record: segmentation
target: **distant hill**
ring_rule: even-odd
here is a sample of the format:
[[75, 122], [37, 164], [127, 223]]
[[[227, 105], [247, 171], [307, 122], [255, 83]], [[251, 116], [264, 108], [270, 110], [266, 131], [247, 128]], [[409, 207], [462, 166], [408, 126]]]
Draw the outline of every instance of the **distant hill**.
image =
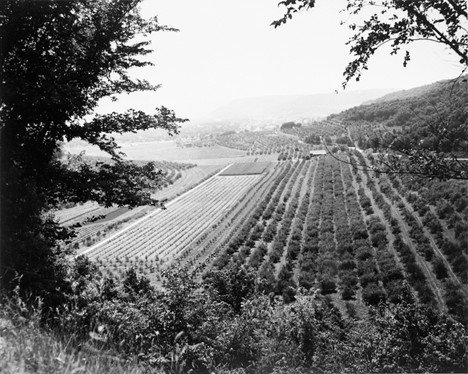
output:
[[432, 92], [438, 92], [442, 90], [446, 90], [455, 81], [451, 80], [442, 80], [434, 83], [405, 90], [398, 91], [390, 93], [376, 99], [372, 100], [362, 103], [364, 105], [374, 104], [392, 101], [397, 100], [405, 100], [414, 98], [419, 96], [423, 96], [431, 93]]
[[218, 108], [209, 115], [216, 120], [230, 119], [228, 120], [243, 119], [278, 119], [293, 120], [303, 118], [325, 117], [333, 113], [339, 112], [352, 107], [377, 98], [396, 90], [394, 89], [375, 89], [371, 90], [353, 91], [346, 92], [308, 95], [288, 95], [268, 96], [238, 99]]
[[338, 118], [344, 121], [362, 121], [380, 124], [391, 127], [396, 126], [409, 126], [413, 127], [421, 126], [425, 127], [432, 123], [440, 122], [443, 119], [451, 118], [450, 122], [454, 125], [462, 122], [465, 118], [464, 111], [467, 110], [467, 85], [466, 76], [455, 82], [454, 80], [445, 80], [407, 90], [398, 91], [343, 111], [341, 113], [331, 115], [330, 118]]

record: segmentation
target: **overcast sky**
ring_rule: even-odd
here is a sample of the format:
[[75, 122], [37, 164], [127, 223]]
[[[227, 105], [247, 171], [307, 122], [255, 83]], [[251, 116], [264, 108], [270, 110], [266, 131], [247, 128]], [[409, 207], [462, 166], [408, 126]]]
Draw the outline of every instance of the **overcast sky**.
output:
[[[154, 52], [149, 58], [156, 66], [138, 70], [135, 75], [156, 84], [162, 84], [162, 88], [155, 93], [135, 94], [120, 100], [118, 108], [132, 107], [149, 111], [158, 106], [163, 105], [175, 110], [179, 116], [195, 119], [234, 99], [258, 96], [327, 93], [342, 90], [343, 71], [350, 58], [346, 42], [351, 34], [347, 26], [340, 26], [340, 21], [346, 21], [347, 13], [339, 13], [346, 1], [340, 0], [318, 0], [315, 9], [299, 14], [287, 24], [275, 29], [269, 24], [282, 16], [283, 9], [277, 6], [278, 0], [145, 0], [142, 6], [143, 16], [158, 16], [160, 23], [178, 28], [180, 32], [155, 33], [151, 38]], [[438, 44], [431, 42], [419, 42], [411, 46], [412, 60], [407, 68], [402, 67], [403, 55], [390, 56], [388, 49], [381, 49], [371, 61], [368, 71], [364, 72], [360, 82], [351, 82], [346, 91], [374, 88], [406, 89], [457, 76], [461, 71], [456, 58]]]

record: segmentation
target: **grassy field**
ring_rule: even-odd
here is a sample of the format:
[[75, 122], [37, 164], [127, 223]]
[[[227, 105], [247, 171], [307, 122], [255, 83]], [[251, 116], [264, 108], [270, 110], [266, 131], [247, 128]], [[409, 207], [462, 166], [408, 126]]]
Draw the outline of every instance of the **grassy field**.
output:
[[[185, 162], [198, 164], [200, 160], [204, 160], [202, 164], [206, 165], [219, 164], [219, 160], [224, 161], [231, 158], [239, 158], [245, 156], [246, 152], [225, 147], [219, 146], [199, 148], [181, 148], [176, 146], [175, 142], [169, 141], [164, 142], [151, 142], [126, 144], [122, 145], [121, 151], [125, 153], [129, 159], [138, 160], [159, 160]], [[65, 146], [65, 151], [75, 154], [85, 151], [87, 156], [105, 156], [106, 154], [97, 148], [89, 146], [74, 146], [73, 143]]]

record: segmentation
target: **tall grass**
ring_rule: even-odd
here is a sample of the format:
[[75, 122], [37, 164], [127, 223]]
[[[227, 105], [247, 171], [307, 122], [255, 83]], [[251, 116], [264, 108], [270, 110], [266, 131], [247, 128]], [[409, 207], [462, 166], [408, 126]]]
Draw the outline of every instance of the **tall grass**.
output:
[[2, 297], [0, 303], [0, 373], [16, 374], [29, 373], [50, 373], [73, 374], [87, 373], [94, 374], [103, 374], [107, 373], [118, 374], [124, 373], [137, 374], [149, 372], [134, 362], [126, 362], [117, 356], [98, 349], [93, 341], [97, 338], [90, 332], [88, 341], [80, 341], [74, 336], [58, 331], [52, 331], [41, 327], [41, 307], [40, 302], [35, 303], [36, 307], [27, 306], [18, 296], [11, 298]]

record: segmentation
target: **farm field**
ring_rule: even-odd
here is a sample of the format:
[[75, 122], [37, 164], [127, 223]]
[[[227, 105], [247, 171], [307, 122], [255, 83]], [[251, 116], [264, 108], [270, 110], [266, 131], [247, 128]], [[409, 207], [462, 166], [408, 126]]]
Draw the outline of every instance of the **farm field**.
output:
[[260, 174], [264, 173], [266, 169], [271, 165], [267, 162], [255, 162], [253, 163], [240, 163], [234, 164], [230, 166], [226, 169], [219, 174], [223, 176], [236, 175], [247, 175]]
[[[65, 226], [80, 224], [83, 225], [75, 229], [76, 236], [71, 241], [70, 245], [81, 252], [86, 249], [82, 246], [88, 247], [108, 236], [111, 233], [121, 229], [154, 209], [150, 207], [143, 207], [130, 210], [116, 206], [107, 208], [101, 207], [95, 203], [86, 203], [54, 212], [56, 219]], [[223, 159], [217, 160], [218, 164], [205, 164], [211, 160], [201, 160], [203, 165], [197, 166], [173, 163], [166, 163], [170, 168], [168, 170], [167, 181], [161, 190], [153, 194], [153, 197], [162, 201], [169, 201], [188, 191], [223, 168], [227, 161], [234, 162], [239, 159], [236, 158], [232, 159]], [[246, 165], [251, 165], [249, 169], [254, 170], [258, 169], [263, 171], [269, 163], [268, 161], [261, 161], [253, 163], [245, 163], [241, 164], [244, 169]], [[276, 157], [268, 157], [267, 155], [258, 157], [251, 156], [246, 158], [255, 161], [261, 159], [276, 159]], [[89, 161], [106, 161], [98, 156], [88, 156]], [[100, 216], [104, 217], [96, 221], [87, 222], [90, 220]], [[243, 173], [246, 174], [256, 174], [256, 172]]]
[[125, 230], [113, 237], [84, 252], [92, 259], [102, 265], [109, 266], [122, 270], [134, 264], [144, 260], [147, 264], [163, 264], [167, 261], [181, 254], [184, 250], [188, 246], [201, 235], [218, 223], [221, 218], [245, 193], [248, 189], [256, 184], [262, 177], [258, 175], [248, 175], [244, 176], [215, 176], [168, 204], [166, 210], [159, 210], [144, 218], [140, 223]]
[[[285, 130], [285, 134], [272, 136], [269, 132], [228, 134], [218, 138], [218, 145], [198, 148], [176, 148], [175, 143], [163, 142], [151, 152], [152, 143], [133, 144], [134, 157], [143, 158], [138, 152], [147, 152], [146, 158], [159, 157], [198, 164], [195, 168], [179, 171], [178, 179], [154, 196], [161, 199], [173, 198], [189, 188], [192, 179], [201, 180], [211, 172], [231, 164], [221, 174], [179, 198], [167, 207], [170, 213], [152, 212], [149, 218], [97, 246], [81, 250], [98, 262], [101, 270], [122, 274], [130, 267], [148, 276], [154, 284], [161, 286], [163, 269], [179, 266], [201, 278], [208, 272], [221, 271], [232, 262], [241, 263], [255, 271], [265, 293], [274, 293], [287, 301], [299, 287], [329, 295], [344, 317], [365, 316], [368, 306], [384, 301], [395, 302], [408, 283], [418, 302], [460, 318], [468, 309], [468, 204], [463, 198], [467, 192], [462, 185], [452, 186], [455, 198], [444, 194], [438, 198], [424, 186], [404, 177], [371, 174], [372, 155], [367, 156], [359, 148], [344, 152], [346, 146], [335, 147], [335, 154], [309, 160], [308, 153], [317, 146], [298, 141], [310, 137], [315, 141], [318, 134], [335, 138], [353, 135], [353, 129], [333, 120]], [[349, 165], [366, 164], [369, 168], [356, 168]], [[159, 227], [161, 236], [151, 234]], [[195, 200], [192, 208], [188, 202], [191, 197]], [[227, 185], [213, 183], [224, 179]], [[247, 182], [244, 177], [257, 178]]]
[[[236, 144], [230, 137], [215, 145], [186, 148], [177, 147], [175, 142], [170, 141], [160, 142], [128, 143], [122, 145], [122, 150], [131, 160], [154, 161], [168, 161], [195, 164], [199, 166], [226, 165], [232, 163], [259, 162], [268, 162], [305, 157], [313, 147], [300, 142], [296, 138], [292, 139], [291, 135], [285, 134], [281, 136], [262, 134], [254, 136], [254, 140], [250, 147], [236, 148]], [[78, 145], [71, 143], [64, 146], [65, 151], [75, 154], [85, 151], [86, 156], [103, 157], [105, 153], [94, 147]], [[233, 136], [239, 141], [245, 142], [250, 141], [253, 135], [247, 133]]]
[[[199, 164], [202, 159], [203, 165], [208, 165], [229, 163], [222, 160], [244, 157], [247, 152], [222, 146], [206, 147], [182, 148], [176, 146], [176, 143], [172, 141], [166, 141], [164, 142], [126, 143], [122, 145], [121, 151], [125, 153], [129, 159], [138, 160], [148, 160], [146, 161], [156, 160], [173, 161]], [[66, 151], [76, 154], [84, 150], [88, 156], [104, 156], [105, 153], [94, 147], [84, 146], [73, 146], [73, 144], [65, 147]]]
[[[60, 210], [54, 213], [56, 217], [63, 225], [69, 225], [80, 223], [84, 225], [75, 229], [76, 236], [72, 240], [70, 244], [81, 253], [88, 247], [99, 241], [104, 239], [113, 232], [124, 228], [136, 220], [153, 211], [154, 207], [138, 207], [130, 210], [124, 207], [120, 208], [116, 206], [107, 208], [101, 207], [95, 203], [87, 203], [72, 208]], [[174, 182], [169, 184], [161, 190], [152, 195], [153, 197], [162, 201], [169, 201], [188, 191], [200, 183], [220, 170], [220, 165], [194, 167], [184, 170], [177, 171], [181, 174]], [[86, 220], [98, 216], [104, 217], [93, 222], [83, 224]]]
[[[321, 149], [321, 146], [307, 144], [299, 138], [298, 134], [292, 134], [271, 130], [266, 130], [262, 131], [242, 132], [223, 134], [218, 135], [215, 139], [205, 143], [201, 142], [201, 146], [212, 145], [213, 143], [227, 147], [246, 151], [246, 157], [251, 157], [253, 156], [259, 160], [266, 161], [279, 161], [308, 158], [309, 152], [317, 147]], [[313, 127], [310, 131], [320, 130], [326, 127], [324, 125], [319, 127]]]
[[[132, 209], [117, 206], [105, 207], [100, 206], [96, 203], [88, 202], [85, 203], [51, 212], [59, 223], [65, 226], [76, 225], [75, 235], [70, 244], [76, 249], [84, 245], [89, 246], [102, 239], [110, 232], [121, 228], [130, 222], [141, 217], [154, 209], [151, 207], [140, 207]], [[157, 199], [166, 201], [172, 199], [189, 190], [221, 169], [221, 165], [210, 165], [197, 167], [192, 164], [179, 163], [163, 161], [157, 161], [155, 166], [165, 172], [162, 188], [152, 196]], [[83, 160], [91, 165], [96, 162], [111, 162], [109, 158], [102, 158], [98, 156], [85, 156]], [[143, 161], [134, 161], [140, 163]]]
[[[405, 283], [409, 284], [419, 302], [462, 319], [466, 309], [468, 276], [459, 263], [466, 261], [466, 251], [456, 245], [466, 236], [444, 227], [445, 220], [431, 216], [431, 220], [438, 222], [440, 231], [425, 227], [430, 213], [442, 209], [429, 205], [421, 218], [417, 217], [416, 195], [402, 188], [404, 182], [396, 177], [372, 177], [369, 170], [354, 168], [349, 163], [362, 162], [363, 155], [357, 151], [349, 154], [343, 153], [311, 160], [286, 161], [272, 164], [263, 175], [241, 175], [250, 169], [262, 165], [237, 165], [232, 168], [240, 174], [232, 176], [216, 176], [169, 204], [167, 210], [152, 213], [150, 217], [86, 252], [89, 257], [97, 262], [102, 270], [121, 274], [131, 266], [147, 276], [157, 285], [162, 283], [161, 272], [169, 267], [180, 266], [201, 276], [207, 271], [221, 270], [234, 260], [256, 270], [263, 292], [279, 294], [286, 300], [293, 296], [294, 289], [298, 286], [329, 295], [344, 316], [365, 315], [368, 305], [375, 305], [384, 300], [392, 302], [397, 300]], [[466, 223], [462, 218], [457, 227]], [[340, 156], [345, 162], [337, 161]]]
[[96, 210], [89, 212], [87, 216], [78, 216], [63, 225], [69, 225], [83, 222], [83, 219], [102, 215], [104, 217], [92, 222], [83, 224], [83, 225], [75, 229], [75, 236], [69, 245], [73, 247], [80, 253], [88, 247], [92, 245], [96, 242], [102, 240], [113, 232], [122, 228], [134, 221], [139, 219], [149, 213], [154, 211], [155, 207], [145, 206], [137, 207], [133, 209], [129, 209], [124, 207], [119, 208], [115, 206], [116, 207], [105, 208], [99, 207]]
[[211, 159], [202, 159], [196, 160], [196, 164], [200, 166], [207, 165], [224, 165], [238, 163], [261, 162], [276, 162], [278, 159], [278, 154], [272, 153], [273, 154], [253, 155], [244, 155], [240, 157], [230, 157], [215, 159], [209, 158]]
[[206, 178], [220, 170], [222, 167], [222, 165], [201, 165], [190, 169], [184, 170], [180, 172], [181, 177], [172, 184], [170, 184], [159, 191], [152, 195], [152, 197], [161, 200], [170, 200], [187, 191], [192, 188]]

